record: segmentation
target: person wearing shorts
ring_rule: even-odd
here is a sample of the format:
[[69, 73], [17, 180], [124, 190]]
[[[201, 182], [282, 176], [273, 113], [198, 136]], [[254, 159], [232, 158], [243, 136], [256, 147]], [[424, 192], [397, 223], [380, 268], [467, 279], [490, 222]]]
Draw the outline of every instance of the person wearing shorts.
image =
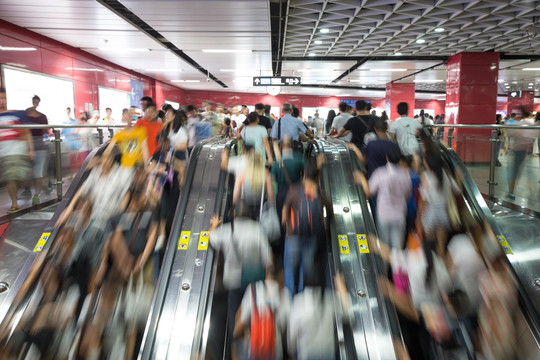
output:
[[[49, 152], [46, 144], [43, 140], [43, 136], [47, 134], [48, 130], [46, 129], [30, 129], [34, 145], [34, 157], [32, 169], [32, 177], [34, 185], [34, 195], [32, 198], [32, 204], [36, 205], [40, 203], [39, 197], [43, 186], [43, 179], [46, 175], [46, 172], [48, 168]], [[37, 125], [48, 125], [48, 120], [45, 114], [42, 113], [37, 110], [41, 100], [38, 95], [34, 95], [32, 99], [32, 107], [26, 108], [26, 115], [24, 122]]]

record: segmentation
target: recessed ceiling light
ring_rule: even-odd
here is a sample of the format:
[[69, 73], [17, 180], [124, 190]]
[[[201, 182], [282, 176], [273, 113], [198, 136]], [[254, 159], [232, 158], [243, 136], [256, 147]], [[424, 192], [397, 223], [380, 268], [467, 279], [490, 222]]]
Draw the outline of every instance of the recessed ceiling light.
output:
[[517, 81], [513, 81], [512, 84], [518, 84], [518, 82]]
[[535, 84], [534, 83], [530, 83], [527, 85], [531, 86]]
[[444, 82], [444, 80], [431, 80], [415, 79], [414, 82], [417, 83], [433, 83]]
[[396, 56], [400, 56], [403, 54], [401, 52], [397, 52], [393, 54]]
[[321, 31], [319, 32], [324, 33], [328, 33], [330, 30], [326, 28], [323, 28], [319, 30]]
[[181, 72], [184, 70], [179, 68], [174, 69], [170, 68], [171, 69], [166, 69], [162, 68], [162, 69], [157, 68], [155, 69], [145, 69], [145, 71], [154, 72]]
[[362, 85], [362, 88], [367, 88], [367, 86], [366, 85]]
[[202, 49], [203, 52], [208, 53], [250, 53], [253, 51], [244, 49], [241, 50], [237, 49]]
[[503, 83], [506, 81], [502, 79], [499, 79], [498, 82]]
[[310, 53], [307, 55], [311, 57], [316, 56], [316, 54], [312, 52], [313, 53]]
[[445, 28], [441, 27], [437, 27], [439, 28], [435, 28], [434, 31], [437, 32], [444, 32], [445, 30]]
[[407, 71], [407, 69], [399, 68], [385, 68], [387, 69], [381, 68], [377, 68], [375, 69], [370, 69], [370, 71], [377, 72], [400, 72]]
[[416, 43], [421, 44], [425, 43], [427, 41], [424, 39], [418, 39], [417, 38]]
[[126, 48], [106, 47], [98, 47], [98, 50], [104, 51], [123, 52], [149, 52], [150, 50], [151, 49], [143, 48]]
[[540, 71], [540, 68], [524, 68], [521, 70], [526, 71]]
[[8, 47], [0, 46], [0, 51], [36, 51], [37, 49], [33, 47]]
[[322, 44], [322, 41], [318, 40], [316, 40], [315, 39], [314, 44], [318, 45]]

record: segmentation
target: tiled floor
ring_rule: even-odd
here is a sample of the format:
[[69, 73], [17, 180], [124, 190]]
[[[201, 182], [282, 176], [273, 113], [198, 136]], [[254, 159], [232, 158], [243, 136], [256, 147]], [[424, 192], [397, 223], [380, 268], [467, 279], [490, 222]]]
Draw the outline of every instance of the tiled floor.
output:
[[[495, 187], [495, 197], [535, 211], [540, 213], [540, 161], [538, 157], [528, 155], [525, 160], [517, 180], [514, 193], [517, 199], [512, 200], [507, 198], [508, 190], [508, 180], [509, 172], [513, 163], [513, 156], [509, 154], [507, 155], [501, 155], [499, 159], [503, 167], [495, 167], [495, 181], [497, 184]], [[467, 168], [482, 194], [489, 194], [489, 187], [488, 183], [489, 175], [489, 165], [467, 165]]]

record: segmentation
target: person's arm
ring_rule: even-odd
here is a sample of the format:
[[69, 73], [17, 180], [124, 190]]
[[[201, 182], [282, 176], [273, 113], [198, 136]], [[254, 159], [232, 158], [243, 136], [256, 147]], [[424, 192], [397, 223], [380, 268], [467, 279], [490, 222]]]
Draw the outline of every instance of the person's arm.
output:
[[239, 175], [235, 182], [234, 190], [233, 191], [233, 204], [235, 204], [237, 203], [239, 199], [241, 194], [241, 190], [244, 183], [244, 179], [245, 179], [243, 172], [241, 175]]
[[273, 159], [271, 150], [269, 142], [267, 137], [263, 137], [263, 143], [266, 153], [268, 161], [267, 163], [270, 165], [273, 163]]
[[291, 205], [293, 202], [293, 197], [295, 196], [294, 191], [296, 191], [292, 188], [290, 188], [286, 197], [283, 207], [281, 216], [282, 226], [286, 228], [289, 220], [289, 216], [291, 207]]
[[243, 323], [241, 314], [243, 309], [241, 304], [235, 316], [235, 324], [233, 332], [233, 338], [235, 339], [239, 339], [243, 337], [244, 333], [244, 329], [246, 328], [246, 324]]
[[158, 231], [158, 224], [154, 221], [151, 225], [149, 230], [147, 242], [144, 250], [137, 260], [134, 267], [134, 272], [138, 272], [146, 263], [152, 253], [154, 249]]
[[368, 182], [364, 174], [359, 171], [360, 170], [355, 170], [354, 173], [354, 178], [356, 183], [362, 186], [364, 192], [367, 198], [370, 198], [372, 195]]
[[355, 144], [349, 143], [345, 145], [348, 149], [353, 151], [357, 157], [364, 165], [367, 163], [367, 159], [364, 155], [358, 148]]
[[275, 205], [274, 189], [273, 188], [272, 178], [269, 171], [267, 169], [265, 172], [265, 179], [267, 191], [267, 198], [270, 204]]
[[34, 158], [34, 145], [32, 136], [31, 131], [27, 129], [23, 129], [24, 133], [28, 146], [28, 158], [31, 160], [35, 159]]
[[221, 170], [228, 171], [229, 157], [229, 149], [226, 147], [222, 153], [221, 162], [221, 166], [220, 164]]
[[400, 313], [414, 322], [419, 323], [419, 314], [410, 295], [407, 295], [402, 292], [398, 292], [388, 278], [381, 275], [378, 279], [379, 287], [383, 296], [389, 299]]
[[368, 234], [368, 238], [369, 246], [372, 251], [373, 252], [379, 254], [384, 262], [388, 264], [391, 264], [391, 248], [383, 242], [378, 239], [374, 234]]

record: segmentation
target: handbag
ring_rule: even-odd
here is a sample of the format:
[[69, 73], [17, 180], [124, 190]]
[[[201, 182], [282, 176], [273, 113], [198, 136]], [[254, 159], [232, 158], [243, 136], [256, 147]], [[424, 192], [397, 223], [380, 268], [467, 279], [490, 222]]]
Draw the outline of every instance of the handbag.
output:
[[273, 243], [281, 238], [281, 232], [280, 221], [275, 207], [270, 205], [268, 201], [264, 203], [265, 185], [266, 181], [263, 181], [263, 186], [261, 192], [261, 204], [259, 217], [259, 221], [266, 235], [269, 242]]

